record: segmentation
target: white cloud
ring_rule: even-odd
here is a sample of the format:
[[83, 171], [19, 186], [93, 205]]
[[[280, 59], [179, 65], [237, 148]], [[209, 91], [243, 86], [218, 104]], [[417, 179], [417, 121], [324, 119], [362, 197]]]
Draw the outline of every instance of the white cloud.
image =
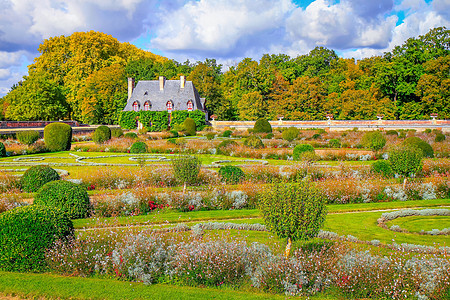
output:
[[10, 75], [10, 70], [8, 69], [0, 69], [0, 80], [6, 79], [10, 77], [11, 73]]

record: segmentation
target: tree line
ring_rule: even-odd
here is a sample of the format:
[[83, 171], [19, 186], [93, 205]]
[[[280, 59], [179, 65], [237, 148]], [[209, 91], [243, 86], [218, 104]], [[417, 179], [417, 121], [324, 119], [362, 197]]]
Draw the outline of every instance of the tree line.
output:
[[39, 48], [40, 55], [28, 68], [28, 74], [4, 97], [0, 99], [2, 106], [2, 118], [10, 120], [46, 120], [71, 119], [92, 124], [117, 124], [127, 100], [127, 77], [132, 77], [136, 80], [154, 80], [161, 76], [171, 79], [178, 79], [181, 74], [194, 83], [201, 97], [206, 98], [206, 106], [210, 115], [216, 115], [218, 120], [255, 120], [260, 118], [275, 119], [280, 116], [290, 120], [324, 120], [327, 114], [332, 114], [335, 119], [376, 119], [377, 115], [383, 115], [385, 119], [428, 119], [430, 114], [437, 113], [439, 118], [450, 119], [450, 31], [443, 27], [430, 30], [427, 34], [410, 39], [381, 56], [376, 56], [359, 60], [340, 58], [334, 50], [318, 46], [307, 54], [294, 57], [283, 54], [264, 54], [259, 61], [247, 57], [224, 72], [214, 58], [194, 63], [188, 61], [181, 63], [142, 50], [128, 43], [121, 43], [111, 36], [98, 32], [78, 32], [68, 36], [53, 37], [43, 41]]

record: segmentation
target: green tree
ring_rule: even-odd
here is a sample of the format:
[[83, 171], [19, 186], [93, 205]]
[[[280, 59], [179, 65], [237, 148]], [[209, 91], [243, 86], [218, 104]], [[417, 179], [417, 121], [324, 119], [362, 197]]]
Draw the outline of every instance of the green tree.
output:
[[383, 134], [379, 131], [370, 131], [365, 133], [361, 140], [361, 144], [365, 147], [371, 149], [371, 150], [376, 152], [380, 150], [384, 147], [386, 143], [386, 139]]
[[414, 175], [418, 173], [422, 168], [422, 159], [423, 155], [421, 150], [419, 148], [409, 145], [398, 145], [389, 152], [389, 160], [392, 170], [396, 173], [404, 177], [405, 177], [403, 187], [405, 190], [407, 180], [407, 176]]
[[250, 92], [242, 96], [238, 103], [239, 119], [242, 120], [256, 120], [265, 116], [266, 114], [266, 106], [264, 102], [263, 97], [260, 93], [255, 91], [256, 92]]

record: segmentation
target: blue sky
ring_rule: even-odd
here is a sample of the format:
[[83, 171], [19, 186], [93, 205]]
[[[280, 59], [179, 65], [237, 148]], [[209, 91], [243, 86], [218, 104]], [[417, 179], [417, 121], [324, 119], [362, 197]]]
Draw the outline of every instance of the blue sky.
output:
[[69, 35], [74, 32], [94, 30], [108, 33], [123, 42], [130, 42], [143, 49], [183, 62], [187, 59], [193, 62], [207, 58], [214, 58], [226, 68], [237, 63], [246, 56], [257, 60], [265, 53], [284, 53], [294, 57], [308, 52], [316, 46], [323, 46], [335, 50], [342, 57], [363, 58], [381, 54], [404, 42], [408, 38], [424, 34], [432, 28], [443, 26], [450, 28], [450, 0], [164, 0], [2, 0], [2, 9], [0, 13], [0, 97], [6, 94], [12, 85], [18, 82], [27, 72], [27, 67], [38, 54], [37, 48], [44, 39], [54, 36]]

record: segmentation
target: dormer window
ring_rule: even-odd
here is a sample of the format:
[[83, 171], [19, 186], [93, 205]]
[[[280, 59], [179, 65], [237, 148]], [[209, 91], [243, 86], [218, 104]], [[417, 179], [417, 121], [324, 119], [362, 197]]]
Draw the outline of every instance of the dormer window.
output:
[[171, 112], [173, 108], [173, 104], [172, 101], [168, 101], [166, 105], [168, 112]]
[[133, 111], [135, 111], [135, 112], [139, 111], [139, 104], [136, 100], [133, 104]]
[[187, 103], [187, 110], [189, 111], [193, 111], [193, 103], [190, 99]]
[[149, 111], [151, 107], [151, 105], [149, 101], [146, 101], [144, 104], [144, 111]]
[[148, 91], [145, 91], [144, 96], [148, 95]]

